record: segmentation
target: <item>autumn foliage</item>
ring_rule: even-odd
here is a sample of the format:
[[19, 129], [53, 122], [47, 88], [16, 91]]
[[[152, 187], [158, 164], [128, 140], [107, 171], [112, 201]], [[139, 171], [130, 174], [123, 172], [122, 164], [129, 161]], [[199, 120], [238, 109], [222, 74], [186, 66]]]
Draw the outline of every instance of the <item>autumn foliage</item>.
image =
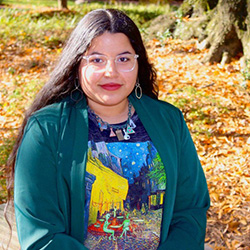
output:
[[[177, 106], [181, 109], [187, 122], [194, 141], [207, 178], [208, 186], [211, 198], [211, 207], [208, 212], [208, 224], [206, 240], [215, 250], [232, 249], [245, 250], [250, 249], [250, 127], [250, 81], [245, 78], [240, 63], [240, 55], [229, 64], [224, 65], [216, 64], [210, 65], [202, 64], [201, 60], [208, 51], [198, 49], [196, 40], [183, 41], [167, 38], [163, 40], [152, 39], [146, 43], [149, 56], [158, 71], [158, 82], [160, 93], [160, 98]], [[0, 154], [2, 179], [3, 181], [4, 155], [10, 150], [19, 126], [22, 121], [24, 112], [38, 91], [48, 78], [49, 73], [54, 62], [60, 53], [62, 47], [58, 46], [51, 48], [33, 43], [26, 46], [19, 46], [17, 41], [14, 37], [0, 44], [0, 79], [1, 83], [0, 96]], [[2, 196], [6, 189], [5, 183], [1, 181], [0, 191]]]
[[148, 51], [158, 70], [158, 79], [161, 99], [166, 100], [178, 106], [182, 111], [188, 124], [206, 175], [211, 199], [211, 207], [208, 213], [208, 225], [206, 241], [217, 249], [232, 249], [245, 250], [250, 249], [250, 159], [250, 105], [249, 86], [250, 82], [245, 79], [241, 71], [240, 61], [236, 58], [231, 64], [222, 65], [218, 64], [210, 65], [201, 64], [201, 60], [207, 51], [197, 50], [197, 40], [185, 41], [168, 39], [161, 42], [153, 40], [148, 43]]

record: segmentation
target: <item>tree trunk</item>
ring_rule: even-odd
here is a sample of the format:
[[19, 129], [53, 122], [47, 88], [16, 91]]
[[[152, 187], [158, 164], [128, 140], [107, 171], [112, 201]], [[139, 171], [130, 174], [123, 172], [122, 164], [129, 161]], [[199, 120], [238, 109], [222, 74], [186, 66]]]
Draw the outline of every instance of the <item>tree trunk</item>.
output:
[[207, 11], [212, 9], [218, 4], [218, 0], [184, 0], [184, 1], [181, 6], [179, 11], [183, 13], [181, 14], [184, 16], [190, 16], [194, 17], [195, 16], [199, 16], [203, 14]]
[[216, 62], [229, 63], [232, 57], [234, 57], [241, 52], [243, 52], [243, 47], [240, 35], [242, 31], [246, 29], [245, 20], [247, 16], [246, 8], [246, 4], [245, 0], [233, 0], [235, 1], [227, 0], [219, 0], [219, 1], [216, 7], [216, 10], [211, 20], [208, 24], [206, 28], [206, 32], [207, 36], [203, 43], [205, 47], [210, 48], [208, 54], [204, 57], [203, 62], [209, 62], [211, 63]]
[[58, 0], [58, 8], [61, 9], [68, 9], [67, 6], [67, 0]]
[[[209, 48], [209, 52], [202, 60], [204, 63], [209, 62], [207, 63], [221, 62], [222, 64], [230, 62], [231, 58], [242, 53], [244, 56], [242, 61], [250, 62], [250, 0], [184, 0], [178, 11], [178, 16], [168, 16], [166, 24], [161, 22], [162, 29], [170, 31], [174, 38], [189, 39], [193, 37], [198, 38], [199, 48]], [[151, 26], [151, 34], [154, 29], [155, 28]], [[164, 20], [162, 17], [160, 21]]]
[[199, 38], [200, 48], [209, 48], [209, 52], [203, 59], [203, 63], [210, 62], [208, 63], [220, 62], [223, 64], [230, 62], [231, 58], [242, 52], [244, 53], [246, 58], [250, 60], [249, 53], [249, 49], [247, 48], [250, 41], [249, 36], [249, 15], [248, 13], [250, 0], [201, 0], [203, 1], [195, 0], [185, 0], [180, 8], [185, 16], [190, 16], [192, 21], [193, 16], [200, 17], [205, 14], [205, 21], [202, 23], [203, 27], [202, 31], [197, 35], [195, 36]]

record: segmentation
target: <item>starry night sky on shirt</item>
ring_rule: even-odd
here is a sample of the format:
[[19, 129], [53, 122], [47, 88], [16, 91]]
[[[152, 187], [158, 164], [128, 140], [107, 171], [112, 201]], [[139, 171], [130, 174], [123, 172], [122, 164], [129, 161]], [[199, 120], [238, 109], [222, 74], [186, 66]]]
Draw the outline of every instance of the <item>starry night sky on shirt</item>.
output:
[[[147, 133], [138, 116], [135, 111], [132, 117], [133, 122], [136, 123], [135, 134], [130, 134], [130, 138], [128, 141], [124, 140], [122, 141], [122, 149], [120, 145], [121, 143], [116, 137], [109, 137], [110, 131], [109, 129], [100, 131], [98, 124], [93, 114], [89, 112], [89, 126], [90, 130], [89, 137], [89, 141], [93, 141], [98, 142], [105, 141], [108, 149], [111, 153], [122, 159], [123, 172], [124, 176], [128, 179], [129, 183], [133, 183], [133, 175], [139, 176], [140, 167], [147, 164], [147, 158], [149, 153], [147, 150], [147, 145], [151, 140]], [[152, 158], [154, 158], [157, 152], [155, 148], [152, 143], [151, 154]], [[131, 155], [133, 156], [133, 160], [131, 162]], [[127, 122], [124, 122], [119, 124], [122, 125]]]
[[[123, 175], [128, 179], [129, 183], [132, 183], [134, 174], [137, 176], [139, 175], [140, 167], [147, 164], [146, 160], [147, 154], [148, 156], [148, 151], [146, 151], [148, 143], [149, 142], [145, 142], [129, 143], [124, 142], [122, 149], [117, 146], [119, 145], [116, 145], [121, 143], [119, 142], [117, 143], [107, 143], [107, 146], [110, 152], [115, 155], [122, 159], [123, 171]], [[153, 158], [156, 154], [156, 152], [155, 148], [152, 148], [153, 152]], [[131, 162], [131, 155], [133, 156], [133, 160]]]

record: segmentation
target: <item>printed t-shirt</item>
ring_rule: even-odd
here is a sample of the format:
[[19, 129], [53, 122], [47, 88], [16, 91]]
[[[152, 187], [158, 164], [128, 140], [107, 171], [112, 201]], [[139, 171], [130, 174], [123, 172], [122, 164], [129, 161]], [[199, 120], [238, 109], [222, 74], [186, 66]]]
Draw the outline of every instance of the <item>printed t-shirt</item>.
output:
[[[89, 249], [131, 250], [136, 249], [144, 250], [149, 249], [153, 250], [158, 248], [160, 237], [162, 218], [162, 211], [166, 185], [166, 177], [164, 167], [160, 157], [137, 114], [133, 113], [132, 120], [133, 127], [126, 128], [130, 133], [130, 139], [118, 141], [117, 136], [110, 137], [110, 129], [108, 128], [101, 131], [99, 127], [94, 114], [89, 111], [89, 125], [88, 158], [85, 179], [86, 186], [85, 207], [85, 240], [84, 245]], [[119, 124], [121, 126], [127, 122]]]

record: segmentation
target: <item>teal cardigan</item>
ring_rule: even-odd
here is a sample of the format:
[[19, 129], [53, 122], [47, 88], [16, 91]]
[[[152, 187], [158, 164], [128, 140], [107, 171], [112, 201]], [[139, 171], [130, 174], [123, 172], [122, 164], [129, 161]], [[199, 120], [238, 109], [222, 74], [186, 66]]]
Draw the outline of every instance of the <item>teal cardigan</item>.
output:
[[[87, 158], [88, 126], [88, 115], [85, 97], [77, 103], [73, 102], [69, 97], [60, 102], [46, 107], [38, 111], [29, 119], [17, 157], [15, 173], [14, 200], [19, 241], [22, 249], [82, 250], [87, 249], [83, 244], [85, 192], [85, 171]], [[167, 185], [164, 203], [164, 209], [159, 250], [199, 250], [204, 249], [204, 242], [206, 227], [206, 213], [210, 203], [206, 180], [196, 152], [195, 147], [181, 112], [175, 107], [165, 102], [152, 99], [145, 95], [139, 100], [133, 94], [129, 98], [159, 153], [166, 169]]]

